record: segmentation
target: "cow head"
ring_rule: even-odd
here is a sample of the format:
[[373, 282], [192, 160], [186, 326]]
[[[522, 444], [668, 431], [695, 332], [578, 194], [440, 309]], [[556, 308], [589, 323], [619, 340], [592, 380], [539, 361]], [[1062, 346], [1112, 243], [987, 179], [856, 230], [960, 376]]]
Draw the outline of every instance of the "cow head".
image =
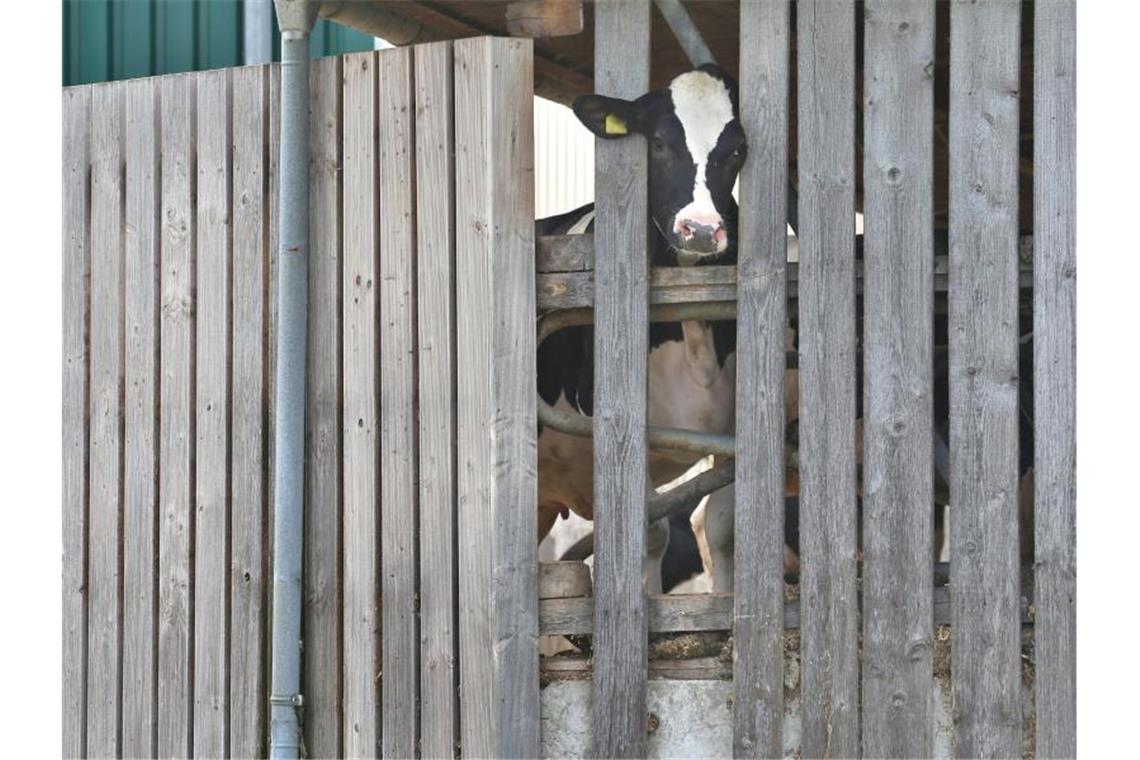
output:
[[675, 77], [667, 88], [653, 91], [633, 101], [594, 95], [576, 98], [572, 108], [579, 120], [597, 136], [611, 140], [635, 133], [646, 136], [649, 156], [649, 211], [657, 228], [683, 265], [718, 258], [735, 243], [737, 207], [731, 192], [747, 154], [746, 138], [737, 116], [737, 89], [735, 81], [719, 67], [709, 64]]

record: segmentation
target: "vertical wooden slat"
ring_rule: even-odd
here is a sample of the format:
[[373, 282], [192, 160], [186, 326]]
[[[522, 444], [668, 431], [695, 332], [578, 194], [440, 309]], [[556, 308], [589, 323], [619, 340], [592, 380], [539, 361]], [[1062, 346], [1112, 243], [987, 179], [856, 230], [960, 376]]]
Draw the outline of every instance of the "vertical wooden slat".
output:
[[1076, 755], [1075, 470], [1076, 449], [1075, 224], [1075, 3], [1070, 0], [1057, 0], [1034, 5], [1034, 118], [1034, 278], [1035, 552], [1036, 751], [1038, 757], [1071, 757]]
[[412, 73], [412, 49], [397, 48], [378, 55], [378, 139], [380, 222], [379, 232], [380, 264], [380, 400], [382, 581], [382, 745], [384, 757], [414, 757], [417, 733], [418, 652], [416, 610], [416, 518], [415, 275], [414, 250], [415, 236]]
[[379, 497], [379, 408], [377, 366], [377, 240], [376, 89], [376, 55], [366, 53], [344, 57], [344, 261], [343, 265], [344, 479], [344, 752], [348, 757], [373, 756], [379, 753], [378, 714], [380, 664], [378, 660], [379, 601], [377, 597], [379, 534], [377, 509]]
[[265, 431], [266, 377], [265, 358], [267, 177], [267, 67], [246, 67], [233, 71], [233, 262], [232, 276], [233, 298], [231, 463], [230, 652], [230, 754], [234, 757], [261, 757], [264, 753], [264, 713], [267, 580], [263, 571], [265, 532], [266, 435]]
[[124, 545], [123, 755], [129, 757], [151, 756], [155, 753], [156, 638], [157, 484], [158, 261], [159, 183], [157, 112], [158, 81], [144, 78], [126, 83], [126, 163], [125, 229], [126, 241], [126, 345]]
[[951, 7], [950, 157], [950, 267], [949, 322], [950, 358], [951, 572], [953, 633], [952, 662], [955, 721], [954, 755], [964, 757], [1009, 757], [1021, 753], [1021, 737], [1018, 512], [1018, 352], [1017, 347], [1019, 2], [1006, 0], [975, 4], [956, 2]]
[[741, 4], [740, 118], [749, 143], [749, 157], [740, 175], [741, 203], [739, 234], [736, 425], [737, 467], [735, 520], [734, 635], [734, 754], [739, 757], [775, 757], [782, 754], [783, 685], [783, 636], [784, 586], [783, 580], [784, 508], [784, 400], [786, 299], [785, 294], [788, 94], [789, 4], [782, 2]]
[[340, 108], [341, 58], [329, 57], [311, 62], [309, 313], [307, 387], [306, 460], [304, 656], [305, 746], [312, 757], [340, 757], [341, 621], [339, 576], [340, 570], [340, 302]]
[[536, 436], [534, 367], [532, 46], [530, 41], [477, 38], [454, 43], [456, 154], [456, 203], [457, 359], [463, 379], [458, 385], [458, 482], [460, 549], [460, 651], [462, 755], [466, 756], [537, 757], [539, 696], [537, 675]]
[[226, 754], [228, 629], [229, 427], [230, 272], [231, 236], [229, 195], [230, 177], [230, 128], [229, 77], [226, 69], [197, 74], [197, 100], [196, 307], [195, 412], [196, 416], [194, 590], [194, 753], [210, 758]]
[[192, 536], [193, 378], [194, 355], [193, 254], [194, 231], [193, 198], [195, 83], [193, 75], [177, 75], [161, 79], [162, 203], [161, 229], [160, 414], [159, 492], [162, 506], [159, 542], [159, 625], [158, 754], [163, 757], [184, 757], [190, 755], [192, 706], [190, 557]]
[[[595, 559], [594, 572], [595, 604], [593, 718], [595, 751], [599, 757], [645, 756], [646, 745], [647, 616], [641, 569], [645, 555], [645, 501], [648, 480], [645, 435], [648, 336], [647, 171], [644, 137], [636, 135], [617, 141], [596, 140], [595, 155], [597, 214], [594, 233], [596, 245], [594, 453]], [[598, 5], [595, 11], [595, 89], [601, 95], [635, 100], [649, 89], [649, 3], [640, 1]]]
[[452, 65], [451, 42], [440, 42], [415, 48], [416, 149], [417, 345], [419, 408], [419, 495], [421, 756], [437, 759], [454, 755], [457, 736], [456, 653], [455, 538], [455, 417], [454, 204]]
[[91, 186], [91, 361], [90, 432], [89, 583], [87, 719], [88, 723], [87, 753], [92, 756], [116, 756], [119, 750], [121, 637], [120, 624], [120, 562], [122, 475], [122, 427], [121, 418], [123, 355], [123, 206], [122, 202], [123, 134], [123, 88], [118, 83], [96, 86], [92, 92]]
[[800, 379], [801, 542], [803, 755], [851, 757], [859, 754], [858, 676], [858, 601], [856, 581], [855, 409], [854, 192], [854, 7], [852, 3], [821, 0], [797, 4], [800, 267], [799, 303]]
[[864, 247], [865, 415], [864, 530], [863, 751], [869, 757], [927, 757], [933, 754], [932, 654], [933, 650], [932, 523], [932, 300], [933, 296], [932, 177], [933, 74], [935, 14], [933, 0], [874, 0], [865, 10], [864, 139]]
[[90, 195], [88, 130], [91, 124], [91, 87], [66, 88], [63, 98], [63, 240], [63, 528], [62, 757], [83, 757], [85, 750], [87, 654], [86, 648], [87, 588], [87, 439], [89, 254], [87, 228]]

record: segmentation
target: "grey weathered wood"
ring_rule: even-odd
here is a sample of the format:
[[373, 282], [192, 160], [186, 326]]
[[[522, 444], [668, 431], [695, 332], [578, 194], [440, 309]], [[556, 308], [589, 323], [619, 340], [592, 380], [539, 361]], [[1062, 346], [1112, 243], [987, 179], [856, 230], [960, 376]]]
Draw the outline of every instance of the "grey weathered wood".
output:
[[537, 756], [539, 745], [539, 710], [537, 632], [536, 388], [534, 382], [534, 349], [533, 130], [533, 55], [530, 41], [479, 38], [454, 42], [456, 193], [457, 360], [464, 373], [458, 388], [458, 482], [460, 546], [461, 716], [463, 756]]
[[[651, 634], [700, 631], [738, 631], [740, 621], [734, 620], [732, 594], [696, 594], [692, 595], [668, 594], [648, 596], [648, 628]], [[574, 598], [539, 599], [540, 631], [542, 635], [589, 635], [593, 632], [595, 600], [591, 597], [572, 597]], [[948, 586], [933, 587], [932, 617], [934, 625], [951, 625], [951, 594]], [[801, 600], [781, 601], [782, 628], [787, 631], [801, 628]], [[1029, 612], [1031, 601], [1029, 582], [1027, 578], [1022, 587], [1019, 602], [1020, 623], [1027, 625], [1033, 622]], [[780, 628], [779, 624], [769, 631], [769, 635]]]
[[63, 90], [63, 311], [62, 422], [63, 444], [62, 480], [63, 554], [62, 725], [62, 757], [79, 757], [85, 755], [86, 699], [87, 550], [86, 541], [88, 482], [87, 478], [88, 314], [89, 250], [87, 240], [87, 213], [90, 201], [89, 146], [91, 87], [83, 86]]
[[592, 270], [594, 265], [594, 255], [593, 234], [540, 236], [536, 242], [536, 271], [541, 273]]
[[418, 686], [418, 653], [416, 607], [416, 495], [415, 264], [414, 149], [413, 138], [412, 50], [406, 47], [385, 51], [378, 56], [378, 142], [380, 222], [379, 235], [380, 382], [382, 390], [380, 403], [381, 489], [381, 597], [383, 601], [382, 632], [382, 745], [384, 757], [414, 757], [416, 745], [416, 714]]
[[[737, 300], [736, 266], [705, 266], [694, 268], [654, 267], [650, 268], [650, 304], [675, 303], [693, 301], [712, 301]], [[537, 306], [540, 312], [594, 305], [594, 272], [589, 268], [577, 271], [553, 271], [536, 274]], [[933, 291], [945, 294], [949, 283], [949, 265], [947, 255], [938, 255], [933, 259]], [[786, 298], [790, 301], [799, 298], [800, 264], [788, 262], [784, 273]], [[1023, 259], [1019, 266], [1018, 281], [1019, 288], [1028, 289], [1033, 283], [1031, 265]], [[856, 260], [854, 270], [856, 294], [863, 292], [863, 262]], [[1031, 254], [1031, 238], [1025, 237], [1020, 240], [1020, 246], [1028, 246]], [[592, 241], [584, 241], [581, 245], [592, 249]]]
[[862, 701], [864, 754], [873, 757], [927, 757], [933, 755], [933, 630], [931, 570], [932, 542], [932, 367], [933, 235], [932, 231], [934, 3], [930, 0], [876, 0], [865, 8], [864, 139], [864, 447], [863, 611], [864, 615]]
[[[729, 630], [733, 628], [733, 594], [705, 593], [701, 594], [686, 594], [650, 595], [647, 599], [647, 632], [671, 632]], [[540, 630], [543, 635], [558, 634], [562, 635], [589, 634], [594, 630], [598, 601], [597, 597], [579, 596], [559, 598], [545, 598], [539, 600]], [[769, 635], [781, 629], [782, 623], [777, 621], [776, 626], [768, 631]], [[784, 604], [781, 595], [781, 616]]]
[[87, 754], [91, 756], [116, 756], [119, 750], [121, 631], [119, 583], [120, 579], [122, 429], [120, 416], [123, 375], [123, 215], [121, 173], [123, 161], [123, 86], [114, 82], [93, 87], [91, 114], [91, 301], [89, 434], [90, 438], [89, 569], [87, 716]]
[[341, 691], [340, 528], [340, 470], [341, 436], [339, 415], [340, 371], [340, 186], [341, 58], [330, 57], [312, 61], [310, 73], [311, 119], [310, 127], [309, 298], [306, 440], [306, 504], [305, 515], [303, 692], [305, 696], [305, 747], [312, 757], [337, 757], [341, 756], [340, 695]]
[[156, 633], [155, 629], [158, 495], [157, 490], [157, 449], [158, 297], [159, 151], [157, 124], [157, 79], [135, 79], [126, 84], [125, 116], [126, 174], [125, 213], [125, 319], [124, 522], [123, 699], [122, 752], [127, 758], [155, 755]]
[[456, 591], [455, 395], [455, 321], [454, 200], [452, 58], [450, 41], [415, 48], [416, 264], [417, 347], [419, 410], [419, 453], [420, 672], [421, 756], [439, 758], [454, 756], [458, 735], [456, 665], [457, 646]]
[[[230, 642], [229, 743], [231, 757], [259, 757], [265, 754], [265, 715], [267, 632], [266, 533], [268, 529], [266, 493], [267, 463], [263, 452], [266, 444], [266, 297], [268, 254], [266, 234], [268, 196], [265, 189], [268, 113], [268, 67], [244, 67], [233, 72], [233, 163], [232, 186], [233, 220], [233, 294], [231, 468]], [[320, 708], [310, 704], [306, 713]]]
[[951, 9], [950, 154], [950, 291], [949, 295], [950, 385], [951, 544], [954, 627], [952, 662], [955, 719], [954, 754], [963, 757], [1010, 757], [1021, 753], [1021, 678], [1018, 617], [1018, 359], [1017, 342], [1018, 108], [1020, 3], [1010, 0], [980, 4], [955, 3]]
[[225, 754], [228, 713], [227, 677], [229, 593], [228, 582], [229, 464], [230, 234], [230, 135], [229, 72], [223, 69], [197, 74], [196, 194], [196, 251], [194, 265], [196, 275], [195, 430], [194, 599], [194, 673], [194, 754], [217, 758]]
[[159, 545], [158, 717], [157, 736], [159, 757], [187, 757], [191, 752], [192, 677], [190, 661], [192, 629], [190, 560], [192, 528], [193, 386], [194, 333], [193, 274], [193, 132], [195, 121], [195, 78], [189, 74], [161, 78], [161, 137], [162, 147], [161, 213], [160, 420], [159, 491], [161, 502]]
[[1075, 3], [1069, 0], [1035, 4], [1034, 19], [1034, 201], [1035, 279], [1034, 292], [1035, 528], [1036, 753], [1038, 757], [1073, 757], [1076, 753], [1076, 565], [1075, 561], [1076, 359], [1075, 151], [1076, 113]]
[[749, 157], [740, 176], [741, 208], [739, 232], [736, 425], [737, 463], [735, 522], [733, 681], [734, 754], [739, 757], [776, 757], [782, 752], [783, 682], [783, 640], [776, 632], [783, 628], [784, 596], [783, 568], [784, 520], [784, 400], [786, 297], [785, 293], [788, 91], [789, 7], [787, 3], [741, 3], [741, 77], [740, 118], [749, 142]]
[[540, 599], [563, 598], [589, 596], [592, 592], [592, 581], [589, 566], [579, 561], [558, 561], [556, 562], [540, 562], [539, 567], [538, 585]]
[[[646, 688], [647, 622], [645, 594], [642, 585], [648, 481], [645, 433], [647, 395], [646, 362], [648, 343], [647, 165], [644, 136], [633, 135], [621, 140], [595, 142], [596, 199], [595, 240], [600, 253], [596, 258], [594, 467], [596, 616], [594, 633], [596, 677], [593, 684], [594, 753], [600, 757], [643, 757], [646, 753]], [[649, 89], [649, 3], [645, 0], [599, 5], [595, 9], [595, 84], [598, 94], [635, 100]]]
[[343, 324], [344, 589], [343, 608], [344, 654], [344, 754], [350, 757], [379, 755], [379, 655], [380, 601], [377, 595], [379, 554], [379, 409], [377, 363], [377, 297], [378, 289], [377, 234], [376, 97], [376, 54], [364, 53], [344, 57], [343, 127], [343, 180], [349, 191], [344, 193]]
[[856, 584], [855, 399], [854, 202], [854, 4], [821, 0], [797, 5], [800, 286], [799, 290], [801, 519], [801, 592], [805, 601], [802, 646], [803, 670], [803, 755], [851, 757], [859, 754], [858, 594]]

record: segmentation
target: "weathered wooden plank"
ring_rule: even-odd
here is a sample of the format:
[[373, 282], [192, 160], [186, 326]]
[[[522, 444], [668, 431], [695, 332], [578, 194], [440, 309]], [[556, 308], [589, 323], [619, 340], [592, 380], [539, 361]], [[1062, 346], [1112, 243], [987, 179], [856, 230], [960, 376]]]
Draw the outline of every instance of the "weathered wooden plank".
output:
[[533, 55], [530, 41], [477, 38], [454, 43], [456, 151], [456, 252], [458, 368], [462, 377], [457, 398], [460, 546], [461, 716], [463, 756], [536, 757], [539, 747], [537, 621], [536, 388], [534, 382], [534, 347], [533, 130]]
[[954, 755], [965, 757], [1010, 757], [1021, 750], [1020, 652], [1017, 613], [1019, 566], [1018, 533], [1018, 348], [1017, 339], [1018, 111], [1020, 3], [1010, 0], [982, 4], [953, 3], [951, 10], [950, 153], [950, 291], [949, 295], [950, 387], [951, 544], [954, 629], [952, 664], [955, 717]]
[[[259, 757], [265, 754], [266, 634], [267, 591], [265, 537], [268, 527], [265, 477], [268, 469], [264, 454], [266, 441], [266, 297], [268, 250], [265, 244], [268, 196], [265, 190], [268, 113], [268, 67], [245, 67], [233, 71], [233, 165], [232, 184], [233, 222], [233, 297], [231, 466], [231, 518], [230, 597], [231, 635], [229, 645], [230, 679], [229, 704], [230, 755], [234, 757]], [[306, 713], [320, 708], [310, 704]]]
[[193, 418], [194, 305], [193, 300], [193, 164], [196, 80], [190, 74], [165, 77], [160, 80], [162, 161], [161, 192], [161, 259], [159, 491], [162, 505], [159, 530], [159, 550], [158, 713], [157, 740], [160, 757], [187, 757], [191, 754], [192, 702], [191, 643], [192, 638], [191, 577]]
[[[648, 595], [648, 630], [652, 634], [703, 631], [734, 631], [739, 628], [739, 620], [734, 620], [732, 595], [724, 594], [666, 595]], [[539, 600], [540, 634], [545, 635], [589, 635], [593, 633], [595, 600], [590, 596]], [[948, 586], [933, 587], [932, 617], [934, 625], [951, 625], [951, 594]], [[795, 630], [801, 628], [801, 600], [781, 602], [783, 630]], [[1019, 601], [1020, 620], [1023, 626], [1032, 623], [1029, 608], [1032, 602], [1029, 578], [1022, 585]], [[768, 633], [781, 629], [779, 624]]]
[[378, 56], [379, 196], [382, 219], [380, 227], [380, 380], [383, 391], [380, 402], [381, 485], [381, 597], [383, 601], [382, 634], [382, 748], [385, 757], [414, 757], [416, 744], [416, 715], [418, 687], [418, 652], [416, 606], [416, 522], [417, 496], [415, 340], [415, 225], [412, 64], [412, 50], [406, 47], [386, 51]]
[[784, 467], [783, 462], [785, 419], [784, 399], [786, 302], [785, 285], [787, 241], [786, 224], [789, 16], [789, 3], [741, 3], [741, 70], [740, 119], [749, 140], [750, 157], [740, 175], [741, 208], [739, 232], [736, 425], [737, 463], [734, 545], [739, 548], [734, 563], [734, 754], [739, 757], [776, 757], [782, 752], [783, 680], [783, 640], [776, 632], [783, 628]]
[[1039, 758], [1076, 756], [1076, 628], [1075, 544], [1076, 456], [1075, 211], [1075, 2], [1065, 0], [1034, 5], [1034, 74], [1034, 238], [1036, 245], [1034, 300], [1035, 525], [1036, 665], [1036, 751]]
[[[594, 577], [597, 615], [594, 633], [596, 676], [593, 685], [594, 752], [601, 757], [643, 757], [647, 752], [646, 707], [647, 615], [642, 579], [646, 535], [647, 454], [645, 438], [647, 393], [646, 358], [648, 349], [647, 162], [643, 136], [633, 135], [620, 141], [596, 140], [595, 157], [597, 213], [594, 233], [597, 246], [595, 297], [595, 380], [594, 457], [595, 551]], [[649, 2], [640, 0], [628, 3], [598, 5], [595, 10], [595, 84], [598, 94], [635, 100], [649, 89]]]
[[86, 543], [88, 491], [87, 447], [89, 251], [87, 244], [87, 216], [90, 200], [89, 130], [91, 123], [91, 87], [83, 86], [63, 90], [63, 330], [62, 404], [63, 459], [62, 465], [63, 512], [62, 757], [82, 757], [86, 748], [87, 609], [87, 547]]
[[340, 522], [340, 301], [340, 191], [341, 58], [329, 57], [311, 61], [310, 79], [311, 96], [309, 212], [309, 302], [306, 440], [306, 490], [304, 580], [304, 645], [305, 746], [312, 757], [337, 757], [341, 755], [340, 697], [341, 691]]
[[197, 74], [196, 284], [195, 430], [194, 603], [194, 726], [193, 753], [216, 758], [225, 755], [228, 716], [227, 670], [228, 652], [228, 620], [229, 426], [230, 274], [231, 256], [229, 186], [231, 178], [229, 73], [222, 69]]
[[123, 710], [122, 753], [129, 757], [151, 756], [155, 751], [157, 630], [155, 626], [158, 504], [157, 481], [158, 270], [159, 168], [157, 117], [158, 82], [154, 79], [138, 79], [127, 82], [125, 112], [126, 175], [125, 212], [125, 275], [126, 323], [125, 329], [124, 528]]
[[454, 145], [452, 55], [449, 41], [420, 46], [415, 49], [416, 151], [416, 277], [418, 390], [419, 398], [419, 454], [420, 672], [421, 756], [438, 758], [453, 757], [458, 736], [456, 679], [457, 633], [456, 606], [457, 563], [454, 551], [456, 532], [455, 457], [455, 354], [454, 167], [451, 150]]
[[801, 575], [805, 609], [802, 644], [804, 705], [803, 750], [805, 756], [853, 757], [859, 754], [858, 594], [856, 584], [855, 401], [854, 200], [854, 5], [821, 0], [797, 5], [800, 286], [799, 290], [801, 519]]
[[589, 566], [580, 561], [540, 562], [538, 581], [540, 599], [561, 598], [589, 596], [592, 592], [592, 581]]
[[931, 566], [932, 548], [932, 367], [933, 235], [932, 228], [934, 3], [930, 0], [876, 1], [867, 5], [865, 16], [864, 163], [864, 410], [863, 649], [865, 666], [862, 680], [863, 752], [871, 757], [927, 757], [933, 755], [933, 642]]
[[91, 167], [91, 238], [90, 429], [89, 578], [87, 713], [87, 754], [93, 756], [116, 756], [119, 751], [121, 633], [120, 558], [122, 491], [122, 450], [121, 401], [123, 377], [123, 215], [121, 174], [123, 162], [123, 86], [114, 82], [92, 88]]
[[379, 409], [377, 363], [377, 300], [378, 286], [377, 235], [376, 92], [376, 54], [365, 53], [344, 57], [343, 126], [343, 149], [344, 195], [343, 323], [344, 590], [343, 606], [344, 658], [344, 755], [351, 757], [379, 755], [379, 642], [380, 614], [377, 594], [379, 538]]
[[[654, 267], [650, 269], [650, 304], [733, 300], [737, 299], [736, 266], [703, 266], [692, 268]], [[589, 269], [577, 271], [553, 271], [536, 274], [537, 306], [540, 312], [558, 309], [592, 306], [594, 302], [594, 272]], [[949, 282], [948, 256], [940, 255], [933, 258], [933, 290], [938, 293], [946, 293]], [[799, 263], [788, 262], [784, 275], [787, 300], [798, 299], [800, 275]], [[1018, 284], [1020, 289], [1030, 289], [1033, 283], [1032, 268], [1026, 259], [1022, 258], [1018, 274]], [[863, 293], [863, 262], [856, 260], [854, 270], [856, 293]], [[1025, 236], [1020, 242], [1023, 251], [1032, 254], [1031, 238]]]
[[536, 271], [541, 273], [591, 270], [593, 268], [594, 256], [593, 238], [592, 234], [540, 236], [536, 242]]

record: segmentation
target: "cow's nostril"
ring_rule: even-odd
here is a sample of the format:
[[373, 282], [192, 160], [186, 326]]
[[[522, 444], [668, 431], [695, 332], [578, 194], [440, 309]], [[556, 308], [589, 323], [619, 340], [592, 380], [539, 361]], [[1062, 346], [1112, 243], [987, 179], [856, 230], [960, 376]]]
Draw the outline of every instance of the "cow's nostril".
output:
[[682, 222], [681, 227], [681, 232], [683, 236], [687, 239], [692, 237], [694, 233], [693, 228], [687, 223]]

